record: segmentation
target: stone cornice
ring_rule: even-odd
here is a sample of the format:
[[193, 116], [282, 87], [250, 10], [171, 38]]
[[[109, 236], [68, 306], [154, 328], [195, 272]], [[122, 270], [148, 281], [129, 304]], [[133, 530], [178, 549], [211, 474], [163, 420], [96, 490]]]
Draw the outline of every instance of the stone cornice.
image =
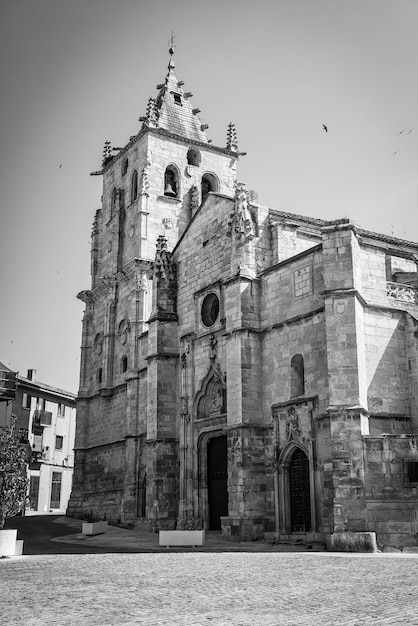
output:
[[263, 276], [292, 263], [317, 252], [322, 250], [322, 243], [313, 246], [304, 251], [301, 252], [293, 256], [283, 260], [267, 268], [259, 273], [259, 277], [263, 277]]

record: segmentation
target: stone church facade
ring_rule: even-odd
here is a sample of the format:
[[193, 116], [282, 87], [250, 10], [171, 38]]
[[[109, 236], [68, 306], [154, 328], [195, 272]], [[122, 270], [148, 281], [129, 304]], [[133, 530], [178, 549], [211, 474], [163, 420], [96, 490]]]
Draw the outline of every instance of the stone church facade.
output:
[[226, 537], [255, 540], [269, 533], [286, 540], [309, 538], [325, 540], [325, 535], [375, 533], [379, 546], [410, 546], [418, 544], [418, 357], [417, 244], [362, 230], [346, 219], [323, 221], [260, 206], [256, 195], [236, 180], [239, 155], [234, 125], [228, 127], [226, 148], [212, 145], [187, 92], [176, 78], [172, 50], [167, 75], [155, 98], [150, 99], [139, 133], [115, 153], [107, 142], [100, 173], [103, 177], [102, 208], [97, 211], [92, 231], [91, 288], [78, 294], [85, 305], [77, 415], [74, 484], [67, 514], [79, 517], [91, 516], [129, 523], [146, 530], [198, 528], [221, 530]]

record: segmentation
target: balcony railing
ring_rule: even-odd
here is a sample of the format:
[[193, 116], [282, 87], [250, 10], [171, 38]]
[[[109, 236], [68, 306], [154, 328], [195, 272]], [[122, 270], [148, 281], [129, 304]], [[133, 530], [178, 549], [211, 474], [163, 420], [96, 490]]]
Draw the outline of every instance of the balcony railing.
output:
[[47, 411], [43, 410], [35, 410], [33, 419], [33, 423], [37, 425], [44, 426], [51, 426], [52, 420], [52, 412]]
[[416, 304], [418, 302], [417, 291], [415, 288], [405, 284], [399, 283], [387, 282], [387, 295], [391, 298], [405, 302], [412, 303]]

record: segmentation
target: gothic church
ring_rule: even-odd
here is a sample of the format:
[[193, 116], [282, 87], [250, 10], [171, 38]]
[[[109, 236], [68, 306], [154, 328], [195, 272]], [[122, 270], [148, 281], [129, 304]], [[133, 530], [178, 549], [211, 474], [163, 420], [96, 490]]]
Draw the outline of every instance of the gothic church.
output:
[[375, 537], [379, 546], [410, 546], [418, 544], [418, 319], [417, 276], [418, 244], [359, 229], [347, 219], [328, 221], [293, 214], [259, 205], [256, 194], [237, 181], [238, 146], [234, 124], [228, 126], [226, 147], [213, 146], [182, 82], [177, 80], [171, 47], [168, 73], [155, 98], [150, 98], [140, 131], [121, 149], [113, 150], [106, 142], [100, 174], [103, 178], [102, 206], [96, 213], [92, 231], [91, 287], [77, 295], [85, 304], [82, 335], [80, 385], [78, 396], [74, 484], [67, 514], [133, 524], [141, 530], [198, 529], [218, 530], [229, 539], [244, 540], [273, 536], [286, 541], [340, 537], [349, 545], [365, 535]]

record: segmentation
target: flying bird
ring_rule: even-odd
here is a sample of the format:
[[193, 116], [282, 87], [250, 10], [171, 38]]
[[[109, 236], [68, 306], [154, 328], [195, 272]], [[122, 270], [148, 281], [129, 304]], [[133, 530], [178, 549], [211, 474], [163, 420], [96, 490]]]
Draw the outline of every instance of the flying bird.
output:
[[405, 130], [403, 130], [399, 132], [398, 131], [397, 136], [398, 136], [407, 131]]
[[399, 151], [399, 149], [397, 150], [393, 153], [392, 153], [391, 157], [392, 156], [396, 155]]
[[60, 163], [59, 168], [62, 168], [62, 164], [61, 165]]
[[326, 133], [327, 131], [328, 133], [328, 129], [326, 125], [324, 123], [322, 126]]

